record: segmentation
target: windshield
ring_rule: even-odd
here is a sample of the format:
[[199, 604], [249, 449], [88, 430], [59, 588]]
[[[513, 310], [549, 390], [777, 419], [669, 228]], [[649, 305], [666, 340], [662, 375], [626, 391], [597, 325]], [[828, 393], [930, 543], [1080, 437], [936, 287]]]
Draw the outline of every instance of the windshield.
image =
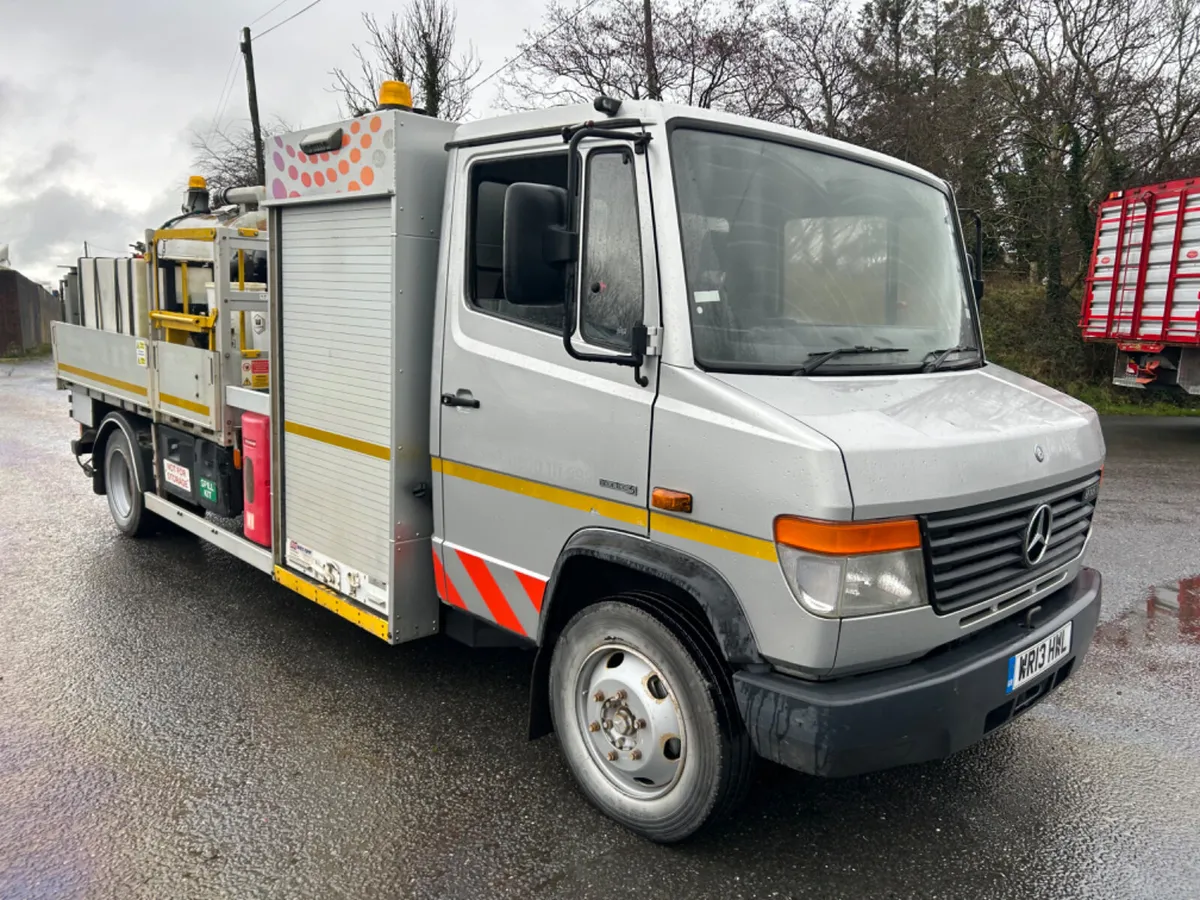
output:
[[913, 369], [955, 346], [972, 348], [952, 355], [944, 364], [978, 364], [977, 341], [951, 208], [945, 193], [916, 179], [828, 154], [751, 137], [680, 128], [671, 137], [696, 361], [706, 368], [736, 371], [784, 371], [800, 369], [815, 356], [842, 349], [818, 368], [821, 375], [856, 370]]

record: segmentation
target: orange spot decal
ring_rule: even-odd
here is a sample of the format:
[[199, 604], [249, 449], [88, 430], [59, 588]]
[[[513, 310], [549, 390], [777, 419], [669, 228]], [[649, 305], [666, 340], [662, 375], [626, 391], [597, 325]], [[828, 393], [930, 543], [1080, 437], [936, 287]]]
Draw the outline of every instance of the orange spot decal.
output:
[[313, 176], [316, 186], [323, 186], [325, 182], [325, 178], [322, 172], [318, 171]]
[[303, 152], [298, 152], [298, 158], [302, 163], [307, 162], [308, 156]]
[[360, 174], [361, 181], [363, 185], [369, 186], [373, 183], [374, 177], [373, 170], [369, 167], [363, 167], [363, 168]]
[[351, 142], [351, 138], [349, 134], [343, 133], [342, 144], [343, 147], [347, 146]]
[[307, 187], [311, 186], [312, 182], [312, 178], [309, 172], [304, 172], [301, 176], [301, 181], [304, 186]]
[[358, 191], [361, 189], [360, 184], [356, 181], [351, 181], [348, 186], [348, 191]]
[[376, 116], [371, 118], [370, 125], [370, 130], [373, 132], [378, 132], [380, 129], [382, 124], [380, 116]]
[[361, 157], [361, 151], [357, 148], [355, 148], [350, 151], [349, 157], [351, 162], [356, 164], [360, 161]]
[[345, 160], [341, 160], [338, 165], [338, 170], [342, 175], [348, 174], [350, 167], [349, 162]]
[[363, 149], [367, 149], [371, 147], [372, 141], [371, 135], [365, 133], [361, 138], [361, 145]]
[[357, 120], [353, 120], [350, 126], [351, 133], [357, 134], [361, 128], [361, 123]]
[[326, 170], [326, 177], [330, 183], [336, 183], [338, 175], [336, 170], [332, 166]]

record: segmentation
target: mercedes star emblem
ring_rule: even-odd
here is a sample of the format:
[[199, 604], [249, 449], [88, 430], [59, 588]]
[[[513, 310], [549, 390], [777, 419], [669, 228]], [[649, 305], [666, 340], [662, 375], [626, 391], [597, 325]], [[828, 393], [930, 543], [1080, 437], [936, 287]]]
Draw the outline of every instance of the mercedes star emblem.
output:
[[1053, 522], [1052, 508], [1046, 504], [1042, 504], [1033, 511], [1025, 530], [1023, 552], [1024, 560], [1027, 566], [1034, 567], [1042, 561], [1047, 552], [1052, 532]]

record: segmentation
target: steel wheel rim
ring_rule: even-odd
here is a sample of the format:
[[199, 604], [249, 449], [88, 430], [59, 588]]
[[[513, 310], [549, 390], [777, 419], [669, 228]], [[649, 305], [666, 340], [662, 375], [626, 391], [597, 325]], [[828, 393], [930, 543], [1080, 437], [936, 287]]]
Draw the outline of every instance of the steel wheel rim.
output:
[[578, 668], [575, 678], [575, 706], [577, 726], [595, 765], [612, 785], [627, 796], [642, 800], [656, 799], [668, 793], [678, 782], [685, 768], [687, 748], [684, 720], [675, 693], [663, 672], [641, 653], [625, 644], [608, 643], [592, 651]]
[[132, 490], [130, 472], [125, 456], [118, 449], [110, 458], [107, 490], [115, 511], [121, 519], [125, 519], [129, 517], [132, 511]]

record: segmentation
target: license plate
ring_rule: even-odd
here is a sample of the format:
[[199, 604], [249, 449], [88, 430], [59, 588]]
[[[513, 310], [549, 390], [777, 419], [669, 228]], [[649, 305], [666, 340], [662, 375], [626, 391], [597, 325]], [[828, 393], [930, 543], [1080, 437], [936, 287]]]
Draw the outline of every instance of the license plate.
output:
[[1061, 628], [1036, 644], [1009, 658], [1006, 693], [1010, 693], [1042, 673], [1069, 654], [1072, 634], [1072, 623], [1068, 622]]

